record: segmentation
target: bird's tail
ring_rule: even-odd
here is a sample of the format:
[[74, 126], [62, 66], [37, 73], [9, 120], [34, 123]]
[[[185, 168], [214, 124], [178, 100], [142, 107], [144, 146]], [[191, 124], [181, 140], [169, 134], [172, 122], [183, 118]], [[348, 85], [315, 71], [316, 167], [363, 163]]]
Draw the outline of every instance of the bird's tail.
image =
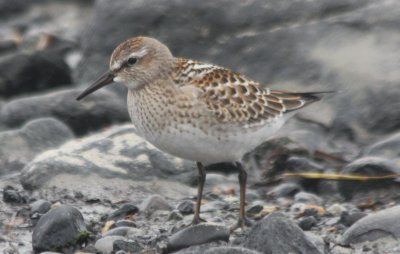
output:
[[307, 92], [293, 92], [281, 91], [273, 90], [275, 91], [271, 91], [271, 95], [275, 96], [282, 100], [283, 105], [285, 106], [286, 112], [288, 112], [296, 110], [308, 105], [314, 102], [321, 100], [323, 96], [327, 94], [336, 93], [336, 91], [329, 91]]

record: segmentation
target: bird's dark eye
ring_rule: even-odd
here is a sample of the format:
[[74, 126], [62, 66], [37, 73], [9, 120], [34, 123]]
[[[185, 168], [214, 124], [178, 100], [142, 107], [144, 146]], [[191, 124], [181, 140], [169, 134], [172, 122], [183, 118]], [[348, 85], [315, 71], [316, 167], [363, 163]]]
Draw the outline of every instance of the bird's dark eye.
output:
[[129, 57], [127, 61], [128, 65], [133, 65], [138, 62], [136, 61], [139, 59], [132, 57], [130, 59]]

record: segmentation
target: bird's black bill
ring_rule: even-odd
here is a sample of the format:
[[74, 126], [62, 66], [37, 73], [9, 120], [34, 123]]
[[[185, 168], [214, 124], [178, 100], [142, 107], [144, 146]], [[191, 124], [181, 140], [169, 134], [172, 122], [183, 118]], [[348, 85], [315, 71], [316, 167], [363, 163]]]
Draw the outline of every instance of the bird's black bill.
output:
[[76, 99], [78, 101], [90, 94], [103, 87], [113, 82], [114, 76], [112, 73], [108, 72], [107, 72], [104, 74], [89, 87], [80, 94]]

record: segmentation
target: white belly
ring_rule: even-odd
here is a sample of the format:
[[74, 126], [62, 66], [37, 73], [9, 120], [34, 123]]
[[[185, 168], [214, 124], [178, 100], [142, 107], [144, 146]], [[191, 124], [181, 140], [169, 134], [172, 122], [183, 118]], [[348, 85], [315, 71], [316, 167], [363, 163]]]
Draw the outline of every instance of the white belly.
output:
[[264, 126], [253, 132], [249, 132], [243, 131], [243, 133], [236, 132], [230, 134], [225, 132], [217, 136], [205, 133], [199, 129], [195, 129], [191, 126], [179, 126], [183, 131], [179, 131], [170, 127], [158, 135], [146, 135], [146, 133], [141, 133], [148, 141], [161, 150], [178, 157], [190, 160], [197, 161], [207, 164], [222, 162], [240, 161], [244, 154], [252, 150], [273, 135], [283, 124], [283, 118], [280, 122], [275, 122], [273, 126]]

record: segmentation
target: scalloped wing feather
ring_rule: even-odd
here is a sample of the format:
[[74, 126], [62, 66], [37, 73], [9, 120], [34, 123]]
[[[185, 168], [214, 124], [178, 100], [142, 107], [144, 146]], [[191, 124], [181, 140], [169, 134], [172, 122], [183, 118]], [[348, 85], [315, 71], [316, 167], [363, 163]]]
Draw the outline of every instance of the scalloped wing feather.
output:
[[240, 74], [218, 66], [185, 59], [177, 59], [176, 71], [174, 72], [173, 81], [183, 90], [191, 90], [196, 92], [198, 98], [204, 101], [208, 108], [221, 122], [228, 123], [236, 123], [248, 127], [260, 126], [277, 119], [283, 117], [285, 113], [292, 112], [320, 99], [317, 93], [295, 93], [277, 90], [263, 89], [258, 82], [253, 81]]

